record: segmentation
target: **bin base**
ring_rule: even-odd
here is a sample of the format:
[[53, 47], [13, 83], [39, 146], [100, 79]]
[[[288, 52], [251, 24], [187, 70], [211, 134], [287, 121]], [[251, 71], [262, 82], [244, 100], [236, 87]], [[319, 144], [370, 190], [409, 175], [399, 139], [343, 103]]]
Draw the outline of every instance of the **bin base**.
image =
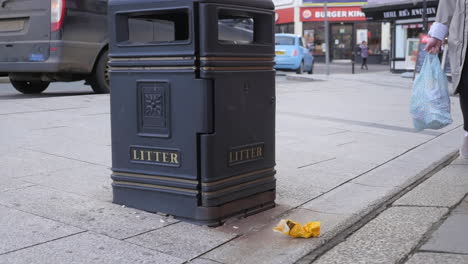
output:
[[275, 207], [275, 202], [276, 194], [275, 190], [271, 190], [227, 203], [216, 207], [203, 207], [197, 206], [197, 200], [193, 197], [174, 196], [170, 194], [158, 192], [141, 190], [117, 186], [113, 186], [113, 195], [114, 193], [113, 203], [153, 213], [165, 213], [173, 216], [177, 219], [199, 225], [214, 227], [222, 225], [224, 220], [235, 216], [246, 217]]

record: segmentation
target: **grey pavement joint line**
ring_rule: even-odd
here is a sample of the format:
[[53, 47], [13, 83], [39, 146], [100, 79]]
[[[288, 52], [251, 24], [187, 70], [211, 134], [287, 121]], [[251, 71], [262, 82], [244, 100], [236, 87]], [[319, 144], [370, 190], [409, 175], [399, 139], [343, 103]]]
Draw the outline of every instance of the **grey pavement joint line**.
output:
[[455, 160], [458, 154], [454, 154], [452, 157], [446, 160], [422, 177], [411, 184], [407, 187], [402, 189], [391, 197], [385, 201], [378, 205], [368, 213], [355, 222], [350, 224], [349, 227], [344, 229], [344, 231], [338, 234], [332, 238], [325, 242], [320, 246], [311, 252], [295, 262], [295, 264], [312, 263], [320, 257], [325, 254], [330, 250], [345, 240], [378, 216], [385, 211], [390, 208], [393, 203], [418, 186], [430, 178], [435, 174], [443, 169], [448, 165], [454, 160]]
[[349, 130], [343, 130], [338, 132], [327, 134], [324, 136], [329, 136], [342, 134], [350, 132]]
[[400, 207], [417, 208], [433, 208], [446, 209], [450, 207], [445, 206], [436, 206], [420, 205], [392, 205], [392, 207]]
[[64, 156], [54, 154], [46, 152], [36, 150], [23, 147], [21, 147], [22, 149], [31, 151], [39, 153], [48, 155], [53, 156], [70, 160], [81, 162], [93, 165], [95, 165], [108, 168], [108, 166], [102, 164], [94, 163], [77, 159], [72, 158]]
[[334, 215], [347, 215], [345, 214], [335, 213], [327, 212], [323, 212], [307, 208], [300, 208], [303, 210], [309, 211], [317, 213], [325, 214]]
[[237, 235], [235, 236], [231, 239], [228, 240], [205, 252], [200, 254], [201, 255], [196, 256], [189, 260], [189, 262], [198, 258], [202, 257], [202, 256], [207, 254], [212, 251], [216, 250], [216, 249], [221, 247], [230, 242], [243, 236], [241, 235]]
[[[162, 254], [171, 255], [169, 254], [164, 252], [153, 248], [148, 247], [143, 245], [137, 244], [131, 241], [121, 240], [124, 241], [126, 243], [136, 246], [149, 250], [157, 252]], [[153, 229], [152, 231], [154, 231]], [[114, 237], [113, 239], [115, 239]]]
[[8, 113], [0, 114], [0, 116], [6, 116], [20, 114], [24, 114], [41, 113], [53, 112], [60, 111], [75, 110], [82, 109], [86, 109], [86, 107], [74, 107], [72, 108], [66, 108], [54, 109], [42, 110], [32, 111], [18, 112]]
[[464, 256], [468, 256], [468, 254], [461, 253], [455, 252], [438, 251], [434, 250], [418, 250], [417, 253], [430, 253], [447, 254], [460, 255]]
[[348, 142], [336, 145], [340, 147], [341, 146], [347, 145], [358, 142], [356, 141], [352, 141]]
[[298, 169], [300, 169], [312, 166], [323, 163], [334, 160], [336, 160], [336, 157], [335, 157], [333, 158], [332, 158], [325, 160], [320, 161], [313, 163], [298, 167]]
[[159, 228], [152, 229], [141, 233], [137, 234], [121, 239], [123, 241], [124, 241], [131, 243], [130, 241], [125, 241], [128, 240], [135, 237], [142, 235], [159, 230], [170, 226], [181, 222], [179, 221], [175, 221], [177, 222], [166, 224], [168, 225], [163, 226]]
[[51, 242], [67, 238], [81, 234], [88, 232], [87, 230], [82, 230], [84, 231], [79, 232], [69, 235], [58, 238], [57, 238], [50, 240], [39, 243], [25, 247], [21, 248], [6, 252], [2, 253], [0, 253], [0, 256], [15, 252], [30, 248], [41, 245]]
[[32, 130], [35, 131], [48, 130], [52, 129], [67, 128], [69, 127], [67, 126], [56, 126], [52, 127], [48, 127], [35, 129]]

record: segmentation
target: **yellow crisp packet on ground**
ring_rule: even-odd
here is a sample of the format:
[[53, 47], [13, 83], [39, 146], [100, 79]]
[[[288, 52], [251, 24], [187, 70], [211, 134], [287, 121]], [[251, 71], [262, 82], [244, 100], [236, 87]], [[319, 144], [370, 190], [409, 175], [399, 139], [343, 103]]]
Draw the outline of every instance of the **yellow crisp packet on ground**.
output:
[[295, 238], [304, 238], [319, 237], [320, 235], [320, 227], [321, 223], [319, 222], [308, 222], [307, 224], [303, 226], [299, 223], [295, 222], [291, 220], [281, 220], [277, 226], [272, 230]]

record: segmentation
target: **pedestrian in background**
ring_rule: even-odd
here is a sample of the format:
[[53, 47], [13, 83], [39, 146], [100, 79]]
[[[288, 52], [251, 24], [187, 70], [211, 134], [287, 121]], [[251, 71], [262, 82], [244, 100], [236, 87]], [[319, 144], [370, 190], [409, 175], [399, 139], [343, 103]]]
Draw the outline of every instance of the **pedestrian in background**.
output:
[[452, 79], [455, 95], [457, 92], [460, 96], [460, 100], [464, 121], [464, 130], [465, 130], [463, 143], [460, 149], [460, 155], [464, 158], [468, 159], [468, 61], [466, 56], [468, 43], [468, 19], [466, 10], [468, 5], [468, 0], [442, 0], [439, 4], [436, 21], [432, 26], [429, 32], [430, 39], [425, 50], [430, 53], [439, 53], [444, 40], [448, 36], [450, 60], [452, 73]]
[[360, 46], [360, 52], [362, 60], [361, 70], [362, 69], [364, 69], [364, 66], [366, 70], [368, 70], [367, 61], [369, 53], [369, 48], [366, 41], [362, 41], [362, 44]]

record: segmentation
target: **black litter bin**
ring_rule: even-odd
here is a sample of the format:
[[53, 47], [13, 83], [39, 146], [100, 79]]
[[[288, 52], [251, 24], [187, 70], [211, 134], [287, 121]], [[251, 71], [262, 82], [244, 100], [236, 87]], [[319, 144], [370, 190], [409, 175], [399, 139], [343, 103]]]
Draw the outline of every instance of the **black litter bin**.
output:
[[271, 0], [179, 0], [169, 1], [147, 0], [109, 0], [110, 36], [110, 59], [113, 172], [113, 184], [114, 203], [153, 212], [163, 212], [184, 220], [211, 226], [218, 225], [225, 219], [234, 215], [248, 215], [274, 207], [276, 181], [275, 176], [275, 79], [274, 62], [274, 6]]

